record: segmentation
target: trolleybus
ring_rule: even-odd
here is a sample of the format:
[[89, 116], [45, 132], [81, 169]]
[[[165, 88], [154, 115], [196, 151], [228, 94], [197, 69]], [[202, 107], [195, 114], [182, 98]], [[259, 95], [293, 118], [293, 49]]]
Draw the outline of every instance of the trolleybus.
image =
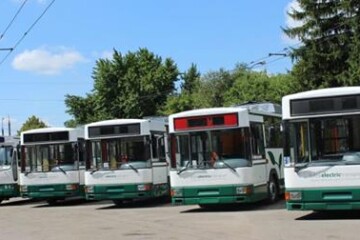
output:
[[360, 209], [360, 87], [340, 87], [303, 92], [283, 97], [283, 118], [285, 130], [285, 146], [284, 150], [286, 198], [287, 210], [327, 210]]
[[169, 127], [171, 151], [171, 166], [170, 175], [172, 204], [198, 204], [202, 207], [210, 207], [216, 204], [230, 204], [255, 202], [265, 199], [276, 201], [284, 186], [283, 175], [281, 129], [281, 106], [270, 103], [251, 103], [233, 107], [201, 109], [188, 111], [175, 114], [169, 116]]
[[21, 162], [20, 185], [20, 192], [21, 196], [26, 198], [43, 199], [47, 200], [49, 204], [53, 204], [60, 200], [72, 197], [84, 197], [84, 173], [85, 169], [84, 158], [84, 137], [83, 128], [58, 128], [53, 127], [30, 130], [21, 133]]
[[4, 136], [0, 138], [0, 204], [3, 200], [7, 200], [10, 198], [19, 196], [18, 179], [18, 153], [19, 137], [12, 137]]
[[169, 196], [169, 189], [168, 178], [169, 166], [165, 152], [166, 142], [166, 123], [165, 119], [115, 119], [91, 123], [85, 126], [85, 135], [87, 150], [87, 159], [85, 176], [86, 192], [86, 198], [90, 200], [101, 200], [105, 199], [112, 200], [116, 205], [120, 205], [125, 201], [165, 196]]

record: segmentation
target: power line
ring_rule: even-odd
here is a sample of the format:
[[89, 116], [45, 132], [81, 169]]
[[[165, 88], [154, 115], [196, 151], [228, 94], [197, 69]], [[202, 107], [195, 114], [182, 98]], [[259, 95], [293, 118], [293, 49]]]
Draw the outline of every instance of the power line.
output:
[[[267, 65], [274, 62], [278, 61], [284, 58], [289, 56], [289, 54], [288, 52], [290, 48], [293, 48], [303, 43], [304, 42], [300, 42], [293, 44], [288, 46], [288, 47], [281, 49], [283, 50], [278, 51], [275, 53], [270, 53], [266, 56], [260, 58], [256, 60], [249, 62], [250, 67], [251, 66], [262, 65]], [[338, 35], [334, 34], [332, 35], [323, 37], [316, 43], [318, 44], [326, 41], [337, 36]], [[335, 31], [338, 29], [343, 26], [346, 26], [346, 23], [339, 23], [341, 24], [337, 24], [333, 27], [328, 30]], [[270, 61], [264, 61], [267, 59], [271, 57], [274, 56], [284, 56]], [[314, 39], [315, 41], [318, 39]]]
[[11, 51], [6, 55], [5, 56], [0, 62], [0, 67], [3, 63], [8, 57], [16, 48], [23, 40], [29, 33], [32, 29], [39, 21], [45, 14], [48, 10], [53, 4], [56, 1], [54, 0], [52, 2], [48, 4], [48, 5], [42, 13], [27, 30], [20, 39], [16, 42]]
[[17, 17], [18, 15], [21, 11], [24, 6], [28, 0], [24, 0], [22, 4], [18, 10], [15, 14], [14, 16], [7, 26], [3, 32], [0, 36], [0, 40], [4, 37], [6, 33], [13, 23]]

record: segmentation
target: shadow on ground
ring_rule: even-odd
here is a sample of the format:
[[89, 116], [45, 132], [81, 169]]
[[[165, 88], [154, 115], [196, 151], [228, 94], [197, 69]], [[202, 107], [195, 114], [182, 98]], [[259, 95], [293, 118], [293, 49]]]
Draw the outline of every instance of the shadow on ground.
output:
[[117, 209], [121, 209], [140, 208], [144, 208], [159, 207], [172, 206], [169, 200], [167, 199], [145, 199], [147, 200], [143, 200], [125, 201], [123, 204], [119, 205], [115, 205], [115, 204], [111, 202], [112, 204], [113, 205], [97, 208], [97, 210], [102, 210]]
[[275, 203], [271, 204], [265, 201], [249, 204], [231, 204], [215, 205], [201, 206], [195, 205], [195, 208], [183, 211], [180, 213], [198, 213], [205, 212], [203, 213], [210, 212], [217, 212], [238, 211], [261, 211], [272, 210], [285, 209], [285, 202], [284, 200], [280, 200]]
[[81, 205], [85, 205], [83, 206], [90, 205], [94, 205], [99, 204], [99, 201], [89, 201], [82, 199], [65, 199], [67, 200], [62, 200], [55, 203], [53, 203], [49, 204], [48, 202], [44, 201], [41, 202], [41, 205], [34, 206], [33, 208], [45, 208], [62, 207], [75, 207]]
[[360, 210], [346, 210], [344, 211], [316, 211], [306, 215], [300, 217], [294, 220], [349, 220], [360, 219]]
[[13, 206], [20, 206], [30, 204], [41, 202], [40, 200], [28, 199], [21, 199], [17, 200], [12, 200], [8, 202], [6, 201], [0, 204], [0, 207]]

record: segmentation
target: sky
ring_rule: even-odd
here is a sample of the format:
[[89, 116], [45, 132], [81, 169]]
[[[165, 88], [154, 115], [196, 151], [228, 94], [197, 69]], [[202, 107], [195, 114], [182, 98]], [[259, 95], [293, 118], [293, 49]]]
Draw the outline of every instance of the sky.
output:
[[[287, 17], [286, 11], [296, 6], [295, 0], [176, 0], [54, 0], [0, 0], [0, 117], [4, 130], [8, 133], [8, 121], [11, 120], [11, 131], [13, 135], [31, 115], [36, 115], [49, 126], [61, 127], [66, 120], [73, 118], [66, 111], [64, 100], [66, 94], [84, 96], [93, 89], [92, 71], [98, 58], [110, 58], [114, 48], [124, 54], [130, 51], [136, 51], [140, 48], [146, 48], [163, 58], [169, 57], [173, 59], [181, 72], [186, 71], [194, 62], [202, 74], [222, 68], [230, 70], [238, 63], [250, 64], [254, 70], [265, 71], [274, 74], [287, 72], [292, 66], [291, 60], [287, 57], [274, 56], [266, 59], [266, 65], [255, 64], [258, 60], [267, 57], [269, 53], [284, 53], [284, 49], [295, 45], [296, 41], [287, 38], [280, 28], [297, 24]], [[5, 50], [15, 47], [13, 51]]]

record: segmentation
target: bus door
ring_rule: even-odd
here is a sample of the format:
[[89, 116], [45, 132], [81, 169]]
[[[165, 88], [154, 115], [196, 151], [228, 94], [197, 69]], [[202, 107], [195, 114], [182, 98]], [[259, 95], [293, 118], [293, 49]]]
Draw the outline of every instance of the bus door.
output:
[[250, 125], [250, 138], [251, 156], [253, 172], [252, 174], [254, 183], [255, 185], [259, 185], [266, 184], [269, 178], [269, 171], [268, 167], [269, 165], [266, 159], [265, 154], [264, 128], [262, 123], [255, 122], [251, 122]]
[[14, 182], [17, 182], [18, 178], [18, 156], [17, 152], [15, 148], [11, 148], [11, 165], [13, 178]]
[[151, 136], [151, 151], [153, 182], [155, 184], [161, 184], [166, 183], [168, 182], [168, 178], [169, 172], [168, 163], [166, 160], [165, 142], [166, 140], [164, 134], [165, 133], [153, 133]]

